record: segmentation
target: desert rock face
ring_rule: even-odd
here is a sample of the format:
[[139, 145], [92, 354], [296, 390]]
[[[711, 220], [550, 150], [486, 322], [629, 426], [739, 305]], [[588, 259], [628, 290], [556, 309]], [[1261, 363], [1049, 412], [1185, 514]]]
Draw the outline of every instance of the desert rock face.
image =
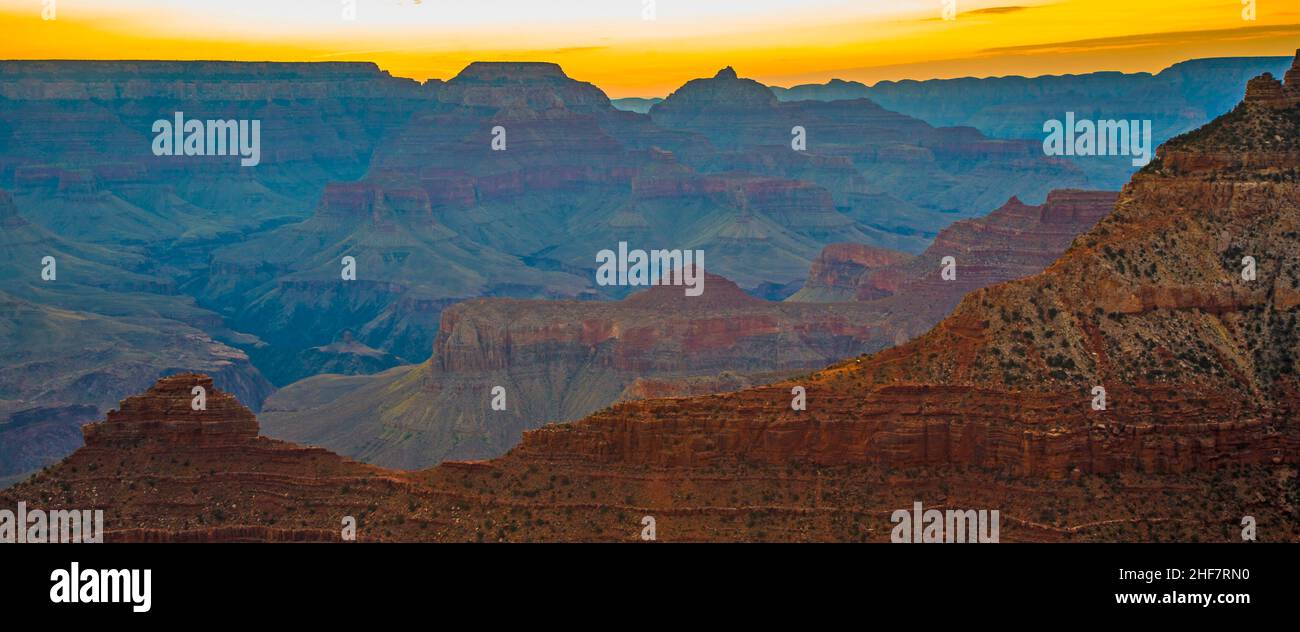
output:
[[832, 244], [825, 247], [810, 269], [808, 279], [794, 300], [842, 300], [853, 296], [863, 276], [872, 271], [899, 264], [911, 258], [904, 253], [875, 248], [862, 244]]
[[[828, 247], [810, 272], [809, 282], [788, 301], [866, 301], [879, 311], [882, 329], [892, 334], [896, 343], [924, 333], [953, 309], [969, 292], [1002, 282], [1027, 277], [1041, 272], [1068, 248], [1074, 238], [1088, 230], [1113, 209], [1116, 193], [1101, 191], [1059, 190], [1049, 193], [1043, 205], [1026, 205], [1015, 197], [985, 217], [960, 221], [941, 231], [929, 248], [918, 257], [882, 257], [862, 245], [847, 244]], [[945, 257], [953, 257], [956, 275], [952, 280], [942, 278]]]
[[[594, 424], [620, 423], [604, 414], [573, 427], [561, 451], [546, 448], [548, 432], [532, 434], [528, 448], [489, 462], [450, 463], [418, 473], [385, 470], [341, 458], [326, 451], [259, 437], [252, 414], [222, 392], [211, 390], [208, 411], [193, 411], [189, 404], [193, 387], [212, 384], [204, 375], [182, 374], [165, 378], [144, 394], [127, 399], [106, 421], [86, 426], [87, 446], [29, 480], [0, 492], [0, 505], [50, 509], [105, 509], [106, 542], [339, 541], [348, 518], [356, 519], [358, 541], [640, 541], [645, 515], [655, 518], [660, 541], [889, 541], [891, 512], [922, 498], [928, 506], [999, 509], [1002, 541], [1234, 539], [1242, 512], [1258, 517], [1266, 540], [1296, 540], [1300, 530], [1268, 496], [1294, 497], [1293, 472], [1238, 463], [1209, 472], [1192, 470], [1174, 476], [1132, 472], [1133, 467], [1160, 466], [1158, 461], [1116, 464], [1115, 474], [1100, 477], [1076, 472], [1067, 480], [1010, 477], [986, 468], [934, 465], [946, 455], [981, 451], [993, 459], [1018, 458], [1014, 429], [986, 430], [1005, 406], [977, 403], [969, 391], [931, 387], [886, 389], [874, 396], [873, 415], [901, 420], [895, 431], [875, 432], [863, 422], [774, 423], [762, 431], [690, 411], [717, 397], [650, 402], [665, 416], [660, 423], [630, 418], [624, 446], [610, 446], [607, 432], [590, 432]], [[997, 442], [956, 441], [937, 424], [919, 435], [905, 422], [920, 401], [963, 408], [973, 416], [952, 428], [997, 437]], [[1121, 453], [1155, 430], [1141, 426], [1093, 440], [1113, 454]], [[1063, 408], [1062, 402], [1022, 402], [1025, 414], [1046, 415]], [[1175, 435], [1166, 443], [1208, 455], [1204, 442], [1187, 443]], [[872, 462], [882, 454], [915, 467], [889, 468]], [[746, 462], [731, 463], [725, 452], [746, 454]], [[784, 396], [775, 386], [751, 392]], [[818, 425], [832, 432], [811, 432]]]
[[1253, 79], [1248, 83], [1245, 98], [1245, 102], [1278, 109], [1288, 109], [1300, 105], [1300, 66], [1293, 64], [1281, 81], [1273, 77], [1271, 73], [1266, 73]]
[[[1295, 288], [1300, 287], [1300, 196], [1291, 151], [1300, 135], [1293, 104], [1246, 102], [1220, 119], [1163, 147], [1158, 161], [1133, 178], [1109, 215], [1041, 275], [972, 292], [940, 325], [911, 343], [838, 365], [800, 380], [707, 398], [623, 403], [577, 424], [548, 427], [526, 435], [518, 454], [570, 462], [641, 463], [669, 467], [752, 461], [772, 463], [807, 460], [828, 465], [862, 461], [889, 466], [942, 465], [1000, 468], [1022, 476], [1062, 478], [1074, 473], [1183, 472], [1240, 464], [1294, 463], [1299, 457], [1292, 413], [1298, 400]], [[796, 384], [808, 388], [809, 410], [791, 412], [787, 395]], [[1242, 257], [1258, 260], [1257, 278], [1242, 279]], [[1093, 388], [1106, 388], [1105, 410], [1093, 408]], [[1232, 163], [1223, 162], [1225, 139], [1235, 142]], [[1068, 218], [1065, 209], [1042, 220]], [[1007, 215], [1025, 215], [1013, 202]]]
[[[729, 391], [761, 384], [904, 341], [931, 328], [969, 292], [995, 283], [1038, 273], [1113, 206], [1114, 192], [1054, 191], [1042, 207], [1012, 201], [985, 218], [959, 222], [941, 233], [936, 246], [920, 258], [858, 244], [830, 245], [812, 271], [809, 285], [784, 304], [755, 299], [721, 276], [708, 275], [703, 296], [689, 299], [679, 287], [659, 286], [615, 302], [489, 299], [466, 301], [444, 311], [429, 363], [364, 380], [342, 381], [327, 377], [309, 379], [274, 397], [263, 420], [270, 436], [321, 446], [380, 465], [410, 468], [427, 467], [442, 460], [497, 457], [519, 442], [520, 433], [548, 422], [576, 420], [618, 400]], [[955, 282], [939, 279], [940, 253], [957, 255], [962, 269]], [[489, 411], [487, 392], [500, 385], [510, 394], [508, 411]], [[751, 188], [717, 192], [719, 196], [786, 190], [755, 179]], [[807, 202], [791, 206], [811, 216]]]
[[544, 110], [552, 108], [601, 109], [609, 107], [609, 100], [600, 89], [591, 84], [570, 80], [558, 64], [539, 62], [474, 62], [440, 88], [437, 95], [440, 101], [459, 105], [498, 108], [520, 107], [535, 110]]
[[[126, 399], [102, 421], [84, 426], [85, 447], [27, 482], [0, 493], [7, 500], [25, 499], [33, 507], [95, 508], [105, 510], [105, 541], [339, 541], [343, 515], [364, 516], [370, 498], [381, 497], [403, 483], [403, 473], [388, 472], [339, 457], [318, 448], [304, 448], [258, 436], [258, 424], [254, 414], [229, 394], [215, 388], [207, 375], [184, 373], [161, 378], [147, 392]], [[192, 410], [193, 388], [207, 389], [207, 410]], [[311, 524], [285, 518], [299, 511], [330, 517]], [[64, 483], [57, 489], [40, 491], [39, 481], [53, 475]]]
[[[339, 397], [329, 376], [304, 381], [275, 396], [264, 419], [269, 434], [288, 440], [316, 444], [382, 465], [409, 468], [424, 467], [446, 459], [496, 457], [518, 442], [520, 433], [550, 421], [580, 418], [617, 400], [651, 393], [699, 392], [705, 383], [733, 389], [822, 366], [835, 360], [882, 348], [893, 338], [876, 328], [873, 308], [859, 302], [831, 305], [770, 302], [751, 297], [725, 278], [707, 274], [700, 297], [686, 297], [682, 286], [654, 286], [620, 301], [588, 301], [481, 299], [459, 303], [444, 311], [430, 362], [353, 382], [348, 393]], [[508, 409], [496, 412], [488, 407], [494, 385], [506, 389]], [[358, 410], [380, 411], [358, 421]]]
[[[1239, 541], [1241, 516], [1256, 517], [1263, 540], [1300, 541], [1296, 466], [1300, 458], [1300, 365], [1300, 172], [1295, 165], [1300, 128], [1296, 105], [1251, 99], [1205, 127], [1169, 141], [1119, 195], [1111, 212], [1038, 275], [973, 291], [933, 329], [906, 344], [771, 384], [722, 394], [619, 402], [580, 421], [526, 432], [520, 445], [504, 457], [405, 473], [364, 466], [326, 452], [255, 437], [251, 416], [217, 394], [217, 415], [193, 417], [182, 394], [204, 378], [186, 375], [129, 404], [86, 437], [90, 445], [32, 479], [0, 493], [0, 505], [107, 507], [108, 540], [333, 539], [344, 516], [357, 516], [363, 540], [640, 540], [644, 517], [655, 517], [659, 540], [887, 541], [891, 512], [921, 500], [928, 506], [1002, 511], [1002, 541], [1079, 540]], [[591, 323], [549, 319], [506, 309], [502, 322], [448, 323], [449, 366], [489, 370], [520, 366], [535, 346], [561, 341], [570, 352], [587, 344], [599, 378], [625, 362], [661, 362], [655, 346], [666, 342], [651, 325], [617, 324], [635, 333], [610, 346], [612, 322], [590, 307]], [[744, 294], [723, 291], [722, 316], [703, 328], [679, 327], [698, 345], [734, 345], [736, 331], [754, 331]], [[1006, 217], [1038, 217], [1039, 230], [1091, 217], [1093, 203], [1067, 198], [1041, 209], [1008, 203]], [[662, 314], [684, 309], [677, 294], [644, 294]], [[408, 372], [368, 388], [389, 389], [423, 379]], [[374, 423], [376, 406], [353, 410], [352, 423]], [[463, 389], [486, 407], [485, 383], [467, 383]], [[409, 429], [395, 425], [384, 430], [400, 446]], [[807, 409], [791, 408], [803, 388]], [[1004, 227], [991, 241], [1016, 238]]]
[[[211, 378], [200, 374], [178, 374], [161, 379], [143, 395], [129, 397], [121, 403], [120, 408], [109, 412], [104, 423], [84, 426], [86, 446], [97, 448], [125, 445], [144, 440], [154, 440], [205, 447], [248, 443], [258, 436], [258, 425], [253, 413], [231, 395], [215, 388]], [[201, 392], [205, 400], [200, 410], [194, 402]]]

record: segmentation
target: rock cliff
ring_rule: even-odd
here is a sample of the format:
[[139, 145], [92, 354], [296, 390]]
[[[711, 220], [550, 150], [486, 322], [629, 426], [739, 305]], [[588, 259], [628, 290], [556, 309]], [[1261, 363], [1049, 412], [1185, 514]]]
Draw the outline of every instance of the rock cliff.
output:
[[[774, 464], [796, 460], [835, 465], [850, 461], [891, 466], [973, 466], [1003, 469], [1015, 475], [1054, 478], [1121, 471], [1176, 473], [1220, 468], [1232, 464], [1292, 464], [1300, 458], [1292, 415], [1298, 402], [1296, 314], [1300, 256], [1300, 209], [1293, 146], [1300, 137], [1300, 120], [1292, 103], [1247, 101], [1205, 127], [1169, 142], [1122, 192], [1111, 213], [1041, 274], [972, 292], [939, 325], [913, 342], [771, 387], [688, 400], [654, 400], [620, 404], [585, 421], [527, 433], [518, 453], [546, 460], [624, 462], [670, 467], [753, 461]], [[1003, 216], [1039, 215], [1043, 224], [1089, 216], [1088, 205], [1062, 204], [1062, 210], [1044, 215], [1012, 202]], [[808, 413], [789, 410], [790, 387], [808, 388]]]

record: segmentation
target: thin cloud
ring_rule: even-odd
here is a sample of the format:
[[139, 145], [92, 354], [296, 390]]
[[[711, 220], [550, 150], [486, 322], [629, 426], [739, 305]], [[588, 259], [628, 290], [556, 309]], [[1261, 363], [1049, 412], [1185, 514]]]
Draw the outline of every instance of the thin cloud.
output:
[[1239, 27], [1228, 29], [1181, 31], [1086, 39], [983, 49], [979, 52], [987, 54], [1003, 54], [1008, 53], [1027, 54], [1039, 54], [1078, 51], [1079, 50], [1094, 51], [1107, 48], [1128, 48], [1144, 46], [1153, 46], [1230, 38], [1236, 40], [1262, 39], [1268, 37], [1300, 35], [1300, 24]]
[[1001, 6], [999, 7], [990, 7], [961, 13], [958, 15], [1003, 14], [1012, 13], [1030, 9], [1035, 7], [1021, 6]]
[[[994, 15], [1003, 15], [1038, 9], [1048, 5], [1029, 6], [1021, 5], [1009, 5], [1005, 6], [990, 7], [965, 11], [959, 11], [956, 17], [969, 16]], [[944, 21], [942, 17], [931, 16], [913, 21], [920, 22], [927, 22]]]

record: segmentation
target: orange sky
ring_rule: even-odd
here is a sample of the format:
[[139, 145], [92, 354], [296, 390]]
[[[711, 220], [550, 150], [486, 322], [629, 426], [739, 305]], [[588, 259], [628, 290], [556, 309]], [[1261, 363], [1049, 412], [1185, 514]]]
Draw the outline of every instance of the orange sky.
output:
[[[873, 82], [882, 79], [1086, 72], [1095, 70], [1154, 71], [1188, 58], [1233, 55], [1292, 55], [1300, 45], [1300, 5], [1293, 0], [1256, 0], [1256, 20], [1244, 20], [1242, 0], [957, 0], [956, 20], [941, 19], [943, 0], [381, 0], [355, 0], [355, 20], [344, 19], [345, 0], [0, 0], [0, 59], [206, 59], [308, 61], [373, 61], [398, 76], [447, 79], [474, 60], [541, 60], [559, 62], [570, 76], [595, 83], [612, 96], [662, 96], [693, 77], [708, 76], [727, 64], [743, 75], [774, 85], [824, 81], [833, 77]], [[52, 20], [42, 19], [46, 4], [54, 2]]]

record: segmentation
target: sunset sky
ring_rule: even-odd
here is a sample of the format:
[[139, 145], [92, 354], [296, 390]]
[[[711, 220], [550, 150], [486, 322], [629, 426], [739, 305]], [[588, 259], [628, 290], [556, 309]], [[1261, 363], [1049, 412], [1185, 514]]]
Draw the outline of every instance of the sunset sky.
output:
[[[474, 60], [540, 60], [560, 63], [571, 77], [595, 83], [611, 96], [663, 96], [691, 78], [710, 75], [729, 64], [743, 76], [778, 85], [825, 81], [834, 77], [872, 82], [882, 79], [1055, 74], [1100, 70], [1155, 71], [1188, 58], [1236, 55], [1291, 55], [1300, 47], [1300, 1], [1257, 0], [1255, 21], [1243, 20], [1243, 0], [957, 0], [957, 19], [942, 20], [940, 0], [355, 0], [355, 20], [344, 20], [345, 0], [0, 0], [0, 59], [205, 59], [297, 61], [373, 61], [398, 76], [448, 79]], [[42, 13], [52, 3], [54, 20], [44, 20]]]

